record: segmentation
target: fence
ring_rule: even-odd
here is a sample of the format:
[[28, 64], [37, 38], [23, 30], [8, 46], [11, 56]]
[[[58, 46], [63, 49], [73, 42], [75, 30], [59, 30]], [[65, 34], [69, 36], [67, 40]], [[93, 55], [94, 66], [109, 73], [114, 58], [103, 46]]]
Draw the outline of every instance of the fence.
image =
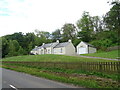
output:
[[33, 67], [41, 68], [45, 67], [43, 68], [56, 68], [71, 69], [75, 69], [79, 70], [92, 71], [102, 72], [111, 73], [119, 73], [120, 69], [120, 62], [25, 62], [21, 61], [23, 62], [11, 61], [3, 61], [3, 64], [6, 64], [19, 65]]

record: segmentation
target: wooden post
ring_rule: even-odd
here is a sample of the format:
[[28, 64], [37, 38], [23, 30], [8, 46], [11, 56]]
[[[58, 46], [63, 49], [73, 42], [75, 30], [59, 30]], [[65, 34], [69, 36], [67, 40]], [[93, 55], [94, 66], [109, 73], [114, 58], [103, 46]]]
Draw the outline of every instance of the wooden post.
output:
[[99, 71], [102, 72], [102, 64], [103, 63], [99, 62]]

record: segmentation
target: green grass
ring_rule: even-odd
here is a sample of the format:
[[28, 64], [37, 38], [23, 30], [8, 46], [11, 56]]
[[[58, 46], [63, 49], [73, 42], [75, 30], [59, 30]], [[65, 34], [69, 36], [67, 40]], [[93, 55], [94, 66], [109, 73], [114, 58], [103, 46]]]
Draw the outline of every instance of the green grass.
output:
[[1, 60], [6, 61], [31, 61], [36, 62], [34, 61], [45, 62], [113, 62], [111, 61], [115, 62], [112, 60], [106, 60], [102, 59], [88, 58], [81, 57], [71, 56], [59, 55], [55, 55], [49, 54], [47, 55], [29, 55], [19, 56], [4, 58]]
[[114, 80], [118, 80], [118, 75], [120, 74], [116, 73], [112, 73], [100, 72], [92, 71], [77, 69], [67, 69], [59, 67], [45, 67], [37, 66], [27, 65], [21, 64], [17, 63], [19, 64], [11, 63], [3, 63], [3, 65], [5, 65], [9, 67], [10, 66], [14, 66], [12, 67], [16, 66], [14, 67], [20, 67], [33, 68], [34, 70], [34, 68], [38, 69], [42, 71], [54, 72], [61, 73], [73, 74], [73, 73], [77, 74], [81, 74], [92, 75], [105, 78], [109, 78]]
[[114, 59], [118, 58], [118, 52], [120, 52], [120, 50], [113, 50], [115, 51], [104, 52], [100, 52], [87, 54], [83, 54], [81, 55], [88, 56], [98, 57], [109, 58]]
[[[111, 83], [108, 79], [103, 81], [97, 81], [97, 77], [95, 80], [95, 76], [99, 77], [108, 78], [115, 80], [117, 80], [117, 75], [112, 75], [101, 73], [95, 72], [91, 72], [76, 70], [73, 69], [73, 70], [57, 68], [54, 68], [50, 67], [52, 68], [42, 67], [33, 67], [30, 65], [23, 65], [19, 63], [15, 64], [16, 63], [3, 63], [3, 68], [5, 68], [21, 72], [23, 72], [40, 77], [43, 77], [49, 79], [58, 81], [66, 83], [70, 83], [76, 85], [89, 88], [117, 88], [118, 86], [118, 84]], [[18, 56], [1, 59], [4, 61], [28, 61], [35, 62], [37, 61], [42, 62], [111, 62], [111, 60], [95, 59], [79, 57], [72, 56], [58, 55], [27, 55], [23, 56]], [[75, 76], [75, 77], [73, 76], [77, 74], [78, 76], [79, 74], [92, 75], [94, 76], [94, 78], [88, 77], [79, 77]], [[112, 62], [114, 62], [113, 60]]]
[[[69, 75], [72, 74], [76, 74], [77, 72], [75, 71], [61, 70], [42, 68], [41, 69], [39, 68], [34, 68], [28, 67], [24, 66], [26, 67], [21, 66], [7, 65], [3, 65], [3, 67], [9, 69], [21, 72], [24, 72], [29, 74], [34, 75], [38, 77], [42, 77], [53, 80], [62, 82], [66, 83], [70, 83], [81, 87], [82, 85], [82, 87], [91, 88], [118, 88], [118, 84], [116, 83], [110, 83], [112, 82], [108, 80], [108, 82], [106, 79], [101, 81], [102, 80], [97, 81], [96, 79], [98, 78], [95, 79], [95, 77], [91, 78], [77, 77], [78, 76], [73, 77], [73, 76], [66, 77], [66, 73], [67, 74]], [[54, 74], [54, 72], [58, 73], [59, 71], [63, 73], [61, 74], [65, 74], [65, 75], [61, 75], [60, 73], [60, 75], [56, 74]], [[53, 72], [49, 72], [51, 73], [47, 72], [50, 70], [52, 71], [53, 70]]]

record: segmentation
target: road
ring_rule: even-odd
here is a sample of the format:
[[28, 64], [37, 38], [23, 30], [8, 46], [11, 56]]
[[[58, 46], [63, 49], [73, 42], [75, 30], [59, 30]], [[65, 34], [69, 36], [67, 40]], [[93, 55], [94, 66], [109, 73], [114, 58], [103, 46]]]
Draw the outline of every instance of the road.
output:
[[27, 74], [23, 73], [10, 70], [4, 69], [2, 69], [2, 88], [13, 88], [15, 90], [20, 90], [17, 88], [79, 88], [72, 85], [65, 84], [58, 82], [50, 80], [49, 80], [42, 78], [37, 77]]

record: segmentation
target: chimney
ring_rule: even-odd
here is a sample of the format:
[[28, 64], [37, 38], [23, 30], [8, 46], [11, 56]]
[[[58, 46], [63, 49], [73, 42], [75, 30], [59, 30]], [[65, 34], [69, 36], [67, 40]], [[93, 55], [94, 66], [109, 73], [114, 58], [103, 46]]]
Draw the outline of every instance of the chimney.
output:
[[55, 41], [58, 43], [59, 43], [59, 40]]
[[38, 46], [35, 46], [36, 49]]
[[72, 42], [69, 38], [68, 42], [71, 43]]
[[43, 43], [42, 46], [46, 44], [44, 43]]

